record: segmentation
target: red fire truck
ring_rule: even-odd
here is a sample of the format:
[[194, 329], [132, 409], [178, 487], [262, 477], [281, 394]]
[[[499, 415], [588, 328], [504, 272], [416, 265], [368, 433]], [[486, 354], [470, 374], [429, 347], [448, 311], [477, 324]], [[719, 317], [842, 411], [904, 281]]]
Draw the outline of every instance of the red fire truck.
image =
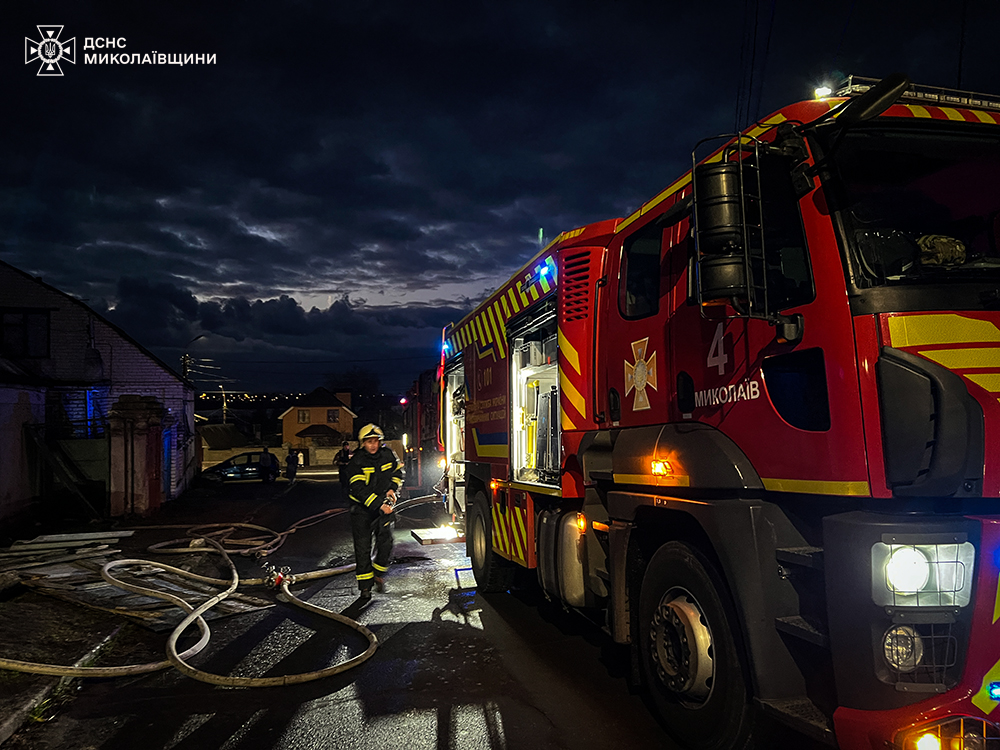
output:
[[897, 75], [878, 82], [854, 78], [833, 97], [790, 105], [740, 134], [697, 144], [689, 171], [631, 215], [564, 232], [463, 320], [443, 330], [441, 435], [448, 464], [449, 500], [465, 511], [468, 550], [480, 590], [502, 591], [528, 570], [550, 598], [600, 618], [615, 642], [631, 644], [638, 671], [664, 725], [683, 747], [725, 749], [752, 746], [766, 714], [841, 748], [933, 750], [1000, 748], [1000, 279], [1000, 100], [968, 93], [922, 89]]

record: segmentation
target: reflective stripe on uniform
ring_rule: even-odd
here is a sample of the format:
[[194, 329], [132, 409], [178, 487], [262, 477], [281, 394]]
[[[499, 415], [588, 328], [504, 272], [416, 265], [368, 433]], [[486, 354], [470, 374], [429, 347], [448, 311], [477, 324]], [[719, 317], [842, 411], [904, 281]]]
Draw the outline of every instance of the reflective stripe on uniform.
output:
[[394, 469], [393, 464], [392, 462], [384, 464], [380, 467], [380, 471], [388, 471]]
[[356, 579], [360, 581], [361, 580], [366, 580], [371, 579], [375, 576], [373, 572], [367, 572], [369, 573], [356, 574]]
[[370, 507], [373, 501], [377, 498], [377, 494], [376, 493], [372, 493], [364, 502], [365, 507]]
[[357, 481], [364, 481], [365, 479], [365, 475], [363, 474], [358, 474], [350, 478], [350, 483], [353, 483]]
[[385, 572], [388, 570], [388, 566], [383, 567], [378, 564], [373, 562], [373, 567], [376, 571], [381, 572]]

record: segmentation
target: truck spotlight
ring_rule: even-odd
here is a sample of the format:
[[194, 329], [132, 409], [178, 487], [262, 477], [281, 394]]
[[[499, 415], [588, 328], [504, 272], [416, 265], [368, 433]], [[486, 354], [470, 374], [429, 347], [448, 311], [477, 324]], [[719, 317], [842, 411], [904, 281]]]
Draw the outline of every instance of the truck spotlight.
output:
[[913, 594], [922, 590], [928, 582], [930, 573], [930, 564], [926, 555], [915, 547], [907, 546], [894, 550], [886, 566], [886, 580], [893, 591], [903, 594]]
[[822, 85], [824, 86], [817, 87], [814, 91], [814, 98], [819, 99], [826, 98], [832, 94], [832, 89], [828, 86]]
[[447, 467], [447, 463], [446, 459], [443, 457], [438, 460], [438, 465], [441, 469], [445, 469]]
[[900, 672], [912, 672], [920, 663], [924, 655], [924, 647], [923, 640], [915, 629], [906, 625], [897, 625], [890, 628], [886, 633], [883, 640], [883, 653], [888, 663], [896, 670]]
[[927, 732], [919, 737], [916, 742], [916, 750], [941, 750], [941, 743], [938, 737]]

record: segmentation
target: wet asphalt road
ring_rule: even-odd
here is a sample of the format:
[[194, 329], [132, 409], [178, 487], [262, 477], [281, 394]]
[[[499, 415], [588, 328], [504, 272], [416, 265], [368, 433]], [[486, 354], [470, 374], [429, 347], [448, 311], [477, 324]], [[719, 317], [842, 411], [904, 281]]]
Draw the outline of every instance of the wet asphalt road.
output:
[[[298, 597], [356, 618], [375, 632], [382, 646], [368, 662], [344, 674], [301, 685], [271, 688], [224, 688], [201, 683], [172, 670], [142, 677], [82, 681], [77, 696], [51, 720], [11, 739], [13, 747], [107, 750], [175, 748], [305, 749], [310, 748], [485, 748], [674, 748], [627, 680], [628, 654], [591, 623], [548, 602], [535, 591], [485, 596], [477, 594], [463, 544], [419, 545], [409, 532], [443, 521], [434, 505], [399, 519], [387, 591], [360, 608], [353, 573], [294, 586]], [[277, 607], [214, 621], [209, 649], [191, 660], [195, 666], [214, 673], [267, 676], [313, 671], [365, 650], [365, 639], [349, 629], [281, 603]], [[166, 506], [149, 524], [242, 521], [282, 531], [298, 519], [343, 504], [338, 483], [332, 477], [317, 477], [288, 484], [234, 483], [201, 488]], [[294, 533], [270, 559], [298, 573], [353, 560], [348, 520], [345, 513]], [[177, 530], [149, 529], [135, 534], [143, 545], [178, 536]], [[238, 566], [244, 578], [262, 575], [251, 559], [239, 558]]]

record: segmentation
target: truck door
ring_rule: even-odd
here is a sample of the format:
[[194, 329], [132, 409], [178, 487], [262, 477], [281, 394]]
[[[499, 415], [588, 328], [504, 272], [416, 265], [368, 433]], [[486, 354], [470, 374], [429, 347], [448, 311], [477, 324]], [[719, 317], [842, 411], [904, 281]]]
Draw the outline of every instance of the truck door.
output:
[[641, 225], [630, 227], [623, 231], [609, 249], [607, 282], [601, 302], [601, 331], [598, 338], [599, 399], [605, 427], [628, 427], [666, 422], [670, 392], [668, 359], [669, 351], [665, 325], [670, 306], [671, 283], [668, 264], [661, 262], [664, 256], [664, 228], [648, 221]]

